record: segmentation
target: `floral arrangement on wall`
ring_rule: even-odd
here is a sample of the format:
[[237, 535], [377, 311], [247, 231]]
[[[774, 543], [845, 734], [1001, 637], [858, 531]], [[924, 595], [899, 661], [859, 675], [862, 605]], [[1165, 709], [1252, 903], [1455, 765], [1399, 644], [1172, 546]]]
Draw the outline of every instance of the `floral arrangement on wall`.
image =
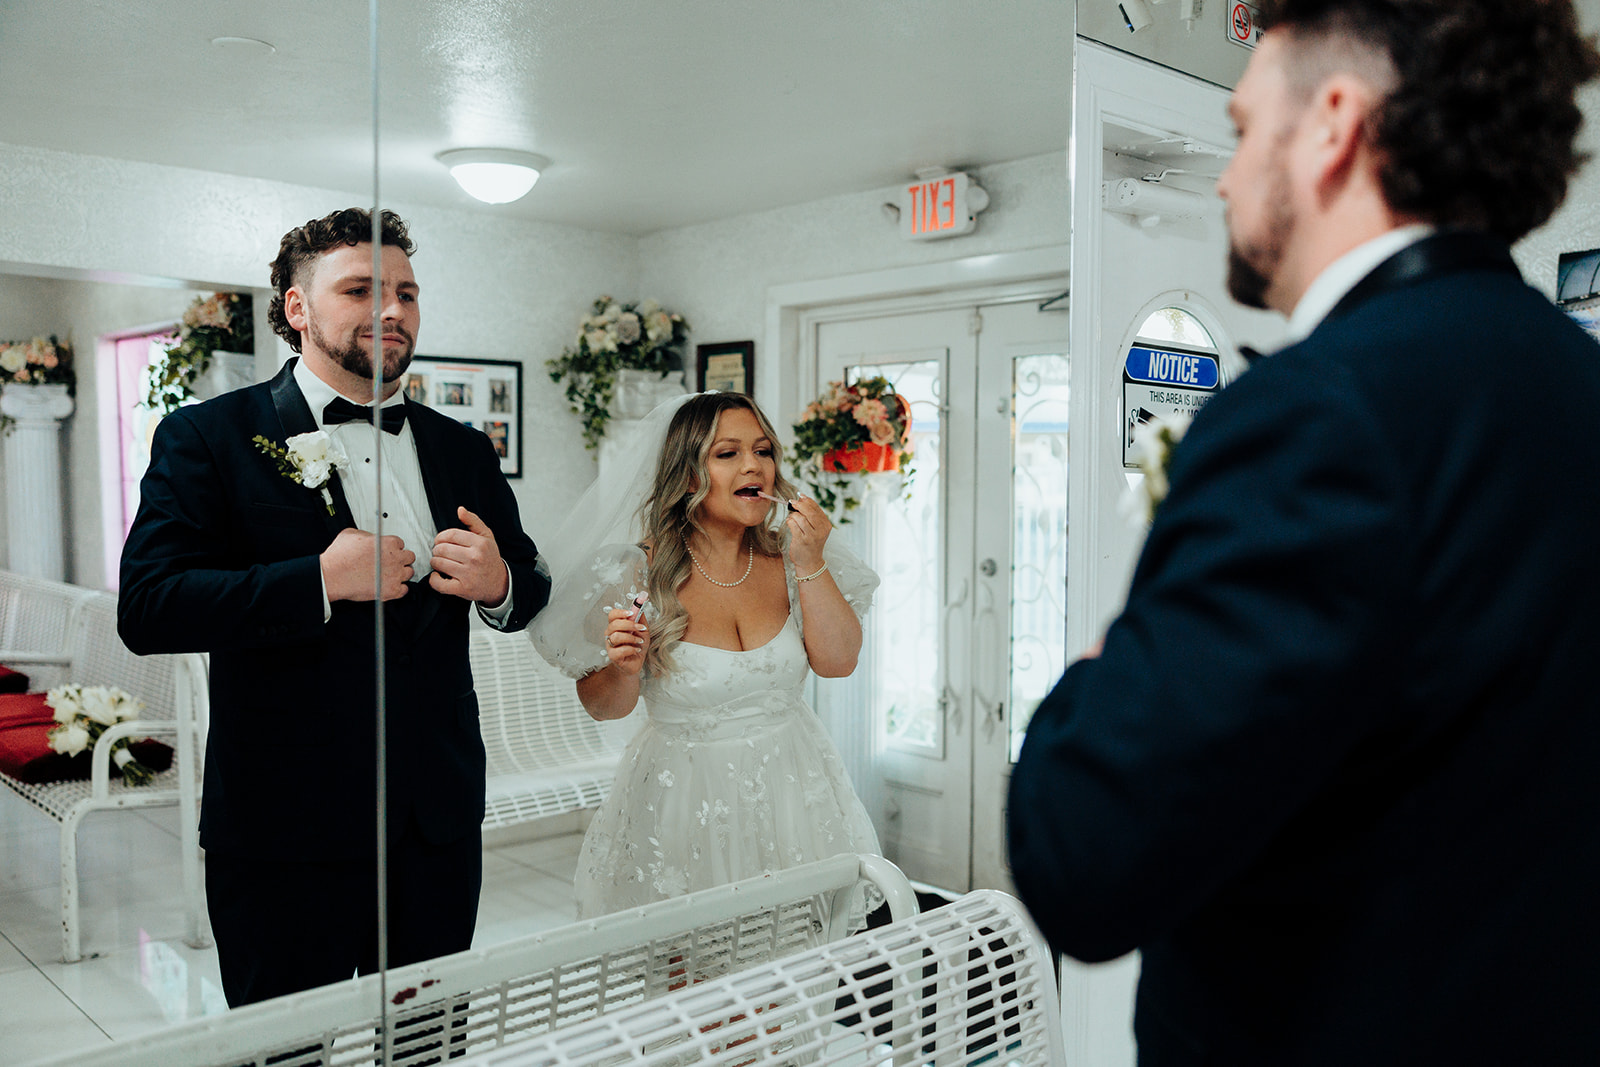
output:
[[615, 397], [617, 370], [627, 368], [656, 372], [663, 377], [678, 367], [690, 327], [682, 315], [665, 309], [654, 299], [635, 304], [618, 302], [606, 294], [596, 299], [589, 314], [581, 319], [574, 344], [546, 363], [552, 382], [563, 383], [570, 410], [581, 417], [586, 448], [596, 449], [604, 437]]
[[848, 522], [844, 514], [861, 504], [847, 475], [899, 471], [909, 479], [912, 459], [910, 405], [885, 377], [877, 376], [851, 382], [829, 382], [823, 393], [806, 407], [794, 428], [795, 442], [789, 458], [796, 477], [807, 485], [823, 508]]
[[169, 413], [194, 397], [194, 383], [210, 366], [214, 353], [219, 351], [249, 353], [254, 352], [254, 331], [252, 301], [249, 294], [214, 293], [197, 297], [183, 315], [176, 338], [166, 349], [164, 356], [150, 367], [146, 406], [163, 414]]

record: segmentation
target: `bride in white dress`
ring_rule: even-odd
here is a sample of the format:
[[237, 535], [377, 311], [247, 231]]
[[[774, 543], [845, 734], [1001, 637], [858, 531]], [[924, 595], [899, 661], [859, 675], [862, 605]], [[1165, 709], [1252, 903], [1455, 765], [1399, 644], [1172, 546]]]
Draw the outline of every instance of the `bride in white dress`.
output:
[[602, 914], [848, 852], [879, 852], [877, 838], [833, 745], [801, 695], [809, 671], [833, 678], [853, 672], [862, 641], [861, 621], [879, 580], [858, 558], [828, 540], [832, 524], [816, 501], [797, 496], [779, 471], [780, 446], [769, 422], [747, 396], [708, 392], [674, 399], [651, 414], [632, 446], [641, 452], [662, 441], [634, 472], [593, 486], [548, 550], [556, 581], [551, 600], [529, 631], [543, 656], [575, 678], [584, 707], [600, 721], [627, 716], [642, 696], [648, 716], [626, 748], [613, 789], [594, 817], [583, 845], [575, 881], [580, 918]]

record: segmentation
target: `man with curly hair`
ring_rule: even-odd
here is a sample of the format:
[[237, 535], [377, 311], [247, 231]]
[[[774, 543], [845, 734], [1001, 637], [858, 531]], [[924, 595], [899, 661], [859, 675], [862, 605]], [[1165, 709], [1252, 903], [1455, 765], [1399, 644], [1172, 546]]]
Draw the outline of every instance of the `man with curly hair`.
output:
[[[273, 380], [173, 412], [157, 428], [137, 514], [122, 555], [119, 631], [133, 652], [210, 652], [211, 711], [201, 811], [207, 898], [226, 998], [233, 1007], [369, 973], [378, 966], [376, 620], [381, 603], [385, 693], [387, 963], [396, 966], [470, 948], [481, 886], [485, 759], [468, 656], [469, 611], [500, 630], [521, 630], [545, 604], [550, 590], [488, 437], [403, 396], [399, 385], [413, 354], [420, 316], [407, 227], [393, 212], [381, 213], [375, 271], [372, 214], [350, 207], [288, 231], [272, 266], [271, 324], [296, 353]], [[291, 478], [278, 456], [345, 453], [344, 469]]]
[[1135, 1025], [1142, 1064], [1589, 1064], [1600, 1054], [1600, 730], [1592, 672], [1600, 644], [1600, 436], [1556, 398], [1600, 395], [1600, 356], [1591, 340], [1519, 276], [1507, 246], [1550, 217], [1579, 163], [1577, 91], [1600, 67], [1566, 0], [1259, 0], [1264, 35], [1229, 104], [1239, 144], [1217, 187], [1228, 208], [1231, 290], [1238, 301], [1288, 315], [1288, 346], [1257, 364], [1200, 412], [1179, 448], [1122, 615], [1036, 711], [1010, 785], [1009, 836], [1016, 885], [1054, 947], [1089, 962], [1142, 952]]

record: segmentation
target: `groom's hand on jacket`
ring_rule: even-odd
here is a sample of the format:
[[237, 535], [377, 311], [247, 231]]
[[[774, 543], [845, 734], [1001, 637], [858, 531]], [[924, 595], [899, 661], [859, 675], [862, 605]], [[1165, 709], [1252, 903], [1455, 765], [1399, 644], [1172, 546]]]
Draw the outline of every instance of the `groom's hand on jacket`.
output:
[[478, 516], [464, 507], [458, 507], [458, 518], [466, 527], [440, 531], [434, 542], [429, 583], [436, 591], [479, 603], [491, 609], [501, 606], [509, 592], [509, 573], [500, 555], [494, 534]]
[[381, 554], [379, 558], [379, 581], [375, 590], [373, 576], [374, 534], [351, 527], [341, 531], [320, 557], [325, 588], [330, 602], [343, 600], [364, 601], [397, 599], [408, 591], [406, 583], [413, 577], [415, 556], [398, 536], [386, 535], [381, 540]]

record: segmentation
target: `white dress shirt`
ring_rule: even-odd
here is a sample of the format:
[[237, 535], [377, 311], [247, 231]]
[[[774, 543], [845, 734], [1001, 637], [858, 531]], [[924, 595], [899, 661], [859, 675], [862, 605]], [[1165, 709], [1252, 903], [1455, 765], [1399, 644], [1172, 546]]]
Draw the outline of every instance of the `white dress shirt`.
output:
[[[338, 476], [357, 529], [377, 534], [380, 522], [380, 498], [377, 473], [379, 453], [382, 459], [381, 528], [384, 536], [396, 536], [415, 554], [413, 582], [424, 580], [431, 571], [432, 546], [439, 531], [433, 521], [409, 417], [397, 435], [377, 430], [371, 423], [356, 421], [328, 425], [323, 422], [323, 408], [340, 394], [311, 371], [302, 358], [292, 372], [318, 426], [344, 449], [351, 466]], [[493, 610], [477, 604], [481, 616], [497, 629], [509, 615], [512, 602], [509, 590], [510, 572], [507, 566], [508, 596]], [[406, 403], [402, 389], [381, 404], [385, 408]], [[325, 621], [332, 616], [323, 576]]]
[[1359, 245], [1330, 264], [1317, 276], [1301, 297], [1288, 321], [1284, 346], [1301, 341], [1312, 332], [1351, 289], [1382, 262], [1401, 250], [1435, 232], [1435, 228], [1424, 223], [1397, 228]]

